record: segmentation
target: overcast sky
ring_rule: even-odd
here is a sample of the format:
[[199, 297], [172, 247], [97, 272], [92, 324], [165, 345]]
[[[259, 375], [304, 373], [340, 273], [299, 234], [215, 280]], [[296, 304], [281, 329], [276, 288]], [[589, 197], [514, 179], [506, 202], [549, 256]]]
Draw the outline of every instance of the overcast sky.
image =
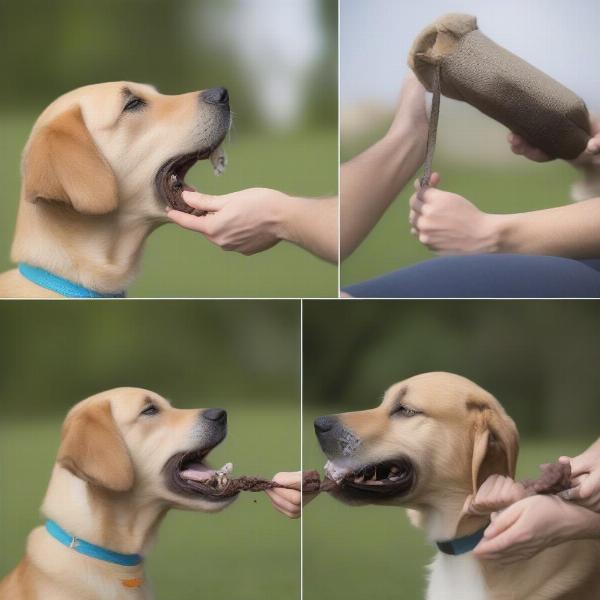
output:
[[600, 111], [600, 2], [596, 0], [504, 0], [500, 1], [466, 0], [341, 0], [340, 96], [342, 109], [357, 102], [376, 100], [392, 104], [397, 98], [401, 81], [407, 69], [406, 58], [412, 42], [419, 31], [439, 16], [449, 12], [462, 12], [477, 15], [479, 27], [486, 35], [558, 80], [582, 96], [592, 110]]

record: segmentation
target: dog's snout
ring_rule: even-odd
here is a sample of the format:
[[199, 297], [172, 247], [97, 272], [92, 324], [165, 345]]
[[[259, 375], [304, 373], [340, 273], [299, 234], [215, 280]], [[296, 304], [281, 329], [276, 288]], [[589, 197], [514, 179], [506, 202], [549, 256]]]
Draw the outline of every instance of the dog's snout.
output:
[[326, 455], [330, 459], [341, 456], [345, 457], [351, 455], [360, 444], [360, 440], [351, 430], [347, 428], [339, 417], [335, 415], [319, 416], [314, 422], [314, 428], [319, 444]]
[[223, 425], [227, 423], [227, 414], [225, 410], [220, 408], [211, 408], [205, 410], [202, 414], [202, 418], [207, 420], [218, 424]]
[[315, 431], [317, 435], [324, 434], [332, 430], [337, 422], [336, 418], [331, 416], [321, 416], [314, 420], [314, 425]]
[[200, 96], [203, 101], [209, 104], [220, 105], [227, 105], [229, 101], [229, 97], [228, 90], [223, 87], [214, 87], [206, 90], [202, 92]]

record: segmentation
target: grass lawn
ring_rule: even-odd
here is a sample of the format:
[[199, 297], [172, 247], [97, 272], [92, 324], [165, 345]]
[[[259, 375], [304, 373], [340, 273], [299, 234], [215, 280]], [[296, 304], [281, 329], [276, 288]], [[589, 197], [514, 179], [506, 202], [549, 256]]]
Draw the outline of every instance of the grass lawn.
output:
[[[379, 600], [418, 600], [424, 597], [426, 566], [434, 555], [434, 549], [426, 544], [422, 532], [410, 525], [403, 509], [391, 507], [348, 507], [323, 494], [307, 506], [304, 512], [304, 600], [326, 600], [330, 598], [344, 598], [348, 600], [362, 600], [375, 597]], [[525, 478], [537, 475], [537, 465], [565, 454], [577, 453], [584, 449], [586, 443], [573, 440], [559, 440], [542, 439], [524, 441], [521, 448], [518, 478]], [[325, 461], [312, 432], [312, 420], [305, 420], [304, 468], [321, 468]]]
[[[169, 225], [153, 233], [148, 240], [141, 274], [129, 291], [129, 296], [150, 297], [325, 297], [337, 295], [337, 277], [336, 268], [289, 244], [281, 244], [267, 252], [250, 257], [222, 251], [197, 234]], [[272, 187], [292, 194], [315, 197], [335, 194], [337, 189], [337, 134], [335, 130], [306, 130], [285, 135], [252, 134], [236, 135], [235, 129], [227, 146], [230, 166], [220, 178], [214, 178], [207, 161], [194, 168], [188, 177], [190, 183], [206, 193], [220, 194], [249, 187]], [[2, 131], [0, 173], [3, 184], [3, 200], [0, 204], [0, 270], [11, 268], [9, 256], [19, 195], [19, 161], [21, 152], [35, 118], [34, 114], [2, 114], [0, 118], [0, 127]]]
[[[148, 562], [148, 571], [158, 598], [185, 600], [232, 598], [247, 600], [270, 598], [298, 598], [300, 587], [300, 522], [288, 519], [273, 509], [264, 493], [244, 493], [229, 509], [215, 515], [172, 510], [162, 525], [157, 543]], [[22, 555], [27, 533], [41, 522], [38, 512], [47, 484], [58, 445], [61, 419], [3, 421], [0, 426], [0, 578], [14, 566]], [[220, 465], [230, 460], [234, 463], [236, 472], [269, 476], [280, 470], [299, 470], [299, 418], [297, 406], [279, 399], [260, 405], [244, 406], [240, 404], [230, 410], [230, 432], [228, 438], [211, 456], [214, 465]]]

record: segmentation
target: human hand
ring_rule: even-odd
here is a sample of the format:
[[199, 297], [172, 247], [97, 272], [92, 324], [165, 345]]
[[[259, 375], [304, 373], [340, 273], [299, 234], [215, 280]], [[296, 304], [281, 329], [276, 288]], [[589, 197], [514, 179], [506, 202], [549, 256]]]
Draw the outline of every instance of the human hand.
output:
[[490, 475], [485, 481], [478, 490], [476, 494], [468, 496], [463, 509], [463, 513], [476, 516], [486, 516], [503, 509], [526, 497], [525, 489], [523, 485], [506, 476], [498, 475]]
[[282, 488], [274, 488], [266, 490], [267, 495], [269, 496], [273, 505], [278, 511], [292, 519], [300, 518], [301, 512], [301, 506], [305, 505], [313, 499], [319, 493], [301, 493], [302, 475], [302, 470], [295, 472], [282, 472], [278, 473], [273, 477], [273, 481], [288, 486], [292, 486], [296, 489]]
[[278, 243], [283, 237], [281, 221], [281, 206], [288, 197], [279, 191], [261, 188], [252, 188], [220, 196], [213, 196], [187, 191], [181, 193], [184, 200], [189, 206], [208, 213], [201, 217], [170, 209], [167, 213], [168, 218], [184, 228], [199, 232], [210, 241], [225, 250], [238, 252], [245, 255], [251, 255], [269, 249]]
[[565, 463], [570, 463], [571, 467], [571, 477], [574, 484], [572, 488], [560, 493], [562, 498], [576, 503], [596, 512], [600, 513], [600, 439], [595, 444], [578, 456], [573, 458], [565, 457], [567, 456], [560, 457], [559, 461]]
[[439, 173], [432, 173], [430, 186], [421, 192], [419, 181], [414, 182], [416, 191], [410, 199], [409, 222], [411, 226], [411, 233], [416, 236], [420, 242], [431, 250], [443, 255], [470, 254], [488, 253], [497, 251], [499, 241], [498, 224], [503, 215], [492, 215], [481, 211], [472, 203], [460, 195], [434, 188], [440, 180]]
[[546, 548], [574, 539], [598, 536], [600, 532], [600, 517], [587, 509], [564, 501], [557, 496], [545, 495], [535, 495], [519, 501], [512, 505], [496, 516], [486, 530], [483, 538], [474, 550], [474, 554], [481, 559], [497, 560], [501, 563], [510, 563], [528, 559]]
[[[511, 147], [512, 152], [518, 155], [522, 155], [531, 160], [537, 162], [546, 162], [553, 159], [544, 152], [528, 143], [525, 139], [518, 135], [511, 132], [508, 136], [508, 141]], [[576, 165], [582, 165], [590, 163], [595, 155], [600, 154], [600, 119], [591, 117], [590, 121], [592, 136], [588, 142], [586, 150], [576, 159], [572, 162]]]

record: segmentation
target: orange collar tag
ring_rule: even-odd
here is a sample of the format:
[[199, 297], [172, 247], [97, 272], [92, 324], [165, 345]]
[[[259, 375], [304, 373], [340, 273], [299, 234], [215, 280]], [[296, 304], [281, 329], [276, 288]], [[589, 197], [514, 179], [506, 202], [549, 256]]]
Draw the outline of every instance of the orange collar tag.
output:
[[123, 587], [130, 588], [140, 588], [143, 583], [143, 579], [139, 578], [133, 578], [129, 579], [122, 579], [121, 582], [123, 586]]

